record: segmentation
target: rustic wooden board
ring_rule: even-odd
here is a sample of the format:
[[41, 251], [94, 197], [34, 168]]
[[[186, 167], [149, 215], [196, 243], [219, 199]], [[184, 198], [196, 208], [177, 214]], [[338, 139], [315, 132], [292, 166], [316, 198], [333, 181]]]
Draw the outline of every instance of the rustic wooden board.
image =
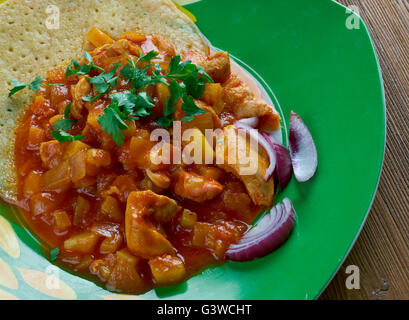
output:
[[[374, 40], [383, 73], [387, 110], [387, 141], [384, 166], [377, 194], [372, 208], [366, 223], [355, 245], [338, 273], [319, 299], [409, 299], [409, 0], [338, 0], [344, 5], [348, 6], [353, 5], [357, 7], [360, 15], [366, 23]], [[360, 290], [347, 290], [345, 282], [348, 275], [345, 271], [348, 265], [357, 265], [360, 270]]]

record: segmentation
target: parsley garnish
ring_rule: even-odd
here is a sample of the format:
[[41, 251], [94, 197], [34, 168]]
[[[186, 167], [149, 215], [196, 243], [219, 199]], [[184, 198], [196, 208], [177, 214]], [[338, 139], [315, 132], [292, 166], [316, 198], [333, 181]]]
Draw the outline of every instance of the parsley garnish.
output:
[[99, 70], [103, 72], [105, 72], [106, 71], [102, 68], [94, 64], [92, 57], [87, 51], [84, 55], [84, 57], [88, 62], [81, 65], [79, 62], [73, 59], [66, 69], [65, 77], [67, 78], [68, 77], [72, 74], [79, 75], [83, 75], [87, 74], [92, 70], [98, 69]]
[[10, 81], [12, 82], [13, 87], [10, 91], [8, 95], [8, 97], [10, 97], [16, 93], [26, 88], [27, 86], [34, 91], [39, 91], [42, 83], [42, 78], [39, 76], [38, 76], [30, 83], [21, 82], [15, 79], [11, 79]]
[[82, 97], [82, 100], [87, 101], [93, 102], [94, 101], [103, 95], [107, 93], [116, 87], [118, 76], [114, 76], [116, 71], [121, 64], [122, 63], [116, 63], [109, 73], [104, 72], [90, 79], [89, 82], [94, 85], [95, 90], [99, 92], [98, 93], [95, 97], [89, 96]]
[[79, 135], [74, 136], [66, 132], [66, 131], [71, 129], [73, 125], [77, 120], [69, 118], [71, 103], [69, 103], [66, 107], [64, 111], [64, 118], [56, 121], [53, 126], [54, 131], [51, 132], [52, 137], [56, 139], [57, 141], [62, 142], [67, 142], [72, 141], [79, 140], [83, 138], [83, 136]]

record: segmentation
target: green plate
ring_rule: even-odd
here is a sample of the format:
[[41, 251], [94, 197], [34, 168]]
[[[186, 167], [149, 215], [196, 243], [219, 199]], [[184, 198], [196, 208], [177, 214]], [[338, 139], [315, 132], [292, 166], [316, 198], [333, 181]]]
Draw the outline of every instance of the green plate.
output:
[[[222, 266], [208, 269], [180, 285], [154, 290], [144, 294], [141, 298], [196, 299], [313, 299], [318, 297], [345, 259], [363, 225], [375, 194], [382, 166], [385, 141], [385, 109], [383, 89], [379, 65], [370, 36], [365, 25], [342, 6], [331, 0], [306, 1], [302, 0], [203, 0], [199, 1], [178, 1], [185, 5], [197, 18], [197, 25], [215, 47], [228, 51], [251, 68], [252, 74], [265, 82], [265, 87], [275, 101], [281, 105], [282, 114], [287, 123], [291, 109], [296, 111], [308, 126], [316, 142], [319, 160], [318, 171], [311, 181], [301, 184], [293, 180], [280, 198], [287, 196], [292, 200], [297, 213], [297, 222], [294, 232], [285, 245], [266, 257], [247, 263], [227, 263]], [[40, 244], [18, 222], [9, 206], [1, 203], [0, 212], [5, 218], [0, 217], [0, 298], [41, 299], [51, 298], [106, 299], [124, 297], [104, 290], [93, 283], [55, 267], [43, 256]]]

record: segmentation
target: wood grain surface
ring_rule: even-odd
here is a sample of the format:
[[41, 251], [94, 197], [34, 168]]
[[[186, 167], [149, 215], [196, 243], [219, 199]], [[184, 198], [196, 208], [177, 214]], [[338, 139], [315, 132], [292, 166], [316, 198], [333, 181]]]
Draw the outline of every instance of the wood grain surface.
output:
[[[319, 299], [409, 299], [409, 0], [338, 0], [344, 5], [348, 6], [353, 5], [357, 7], [360, 15], [368, 27], [375, 44], [382, 70], [386, 97], [387, 117], [387, 139], [384, 165], [377, 194], [366, 223], [354, 247], [335, 277]], [[357, 265], [360, 270], [360, 290], [347, 290], [345, 283], [347, 277], [346, 270], [347, 265]]]

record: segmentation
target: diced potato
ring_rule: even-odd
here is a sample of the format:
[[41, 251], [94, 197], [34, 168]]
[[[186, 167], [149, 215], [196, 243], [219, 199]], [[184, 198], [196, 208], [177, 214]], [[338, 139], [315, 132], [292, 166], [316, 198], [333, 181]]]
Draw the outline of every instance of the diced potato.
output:
[[[183, 138], [189, 138], [191, 139], [182, 143], [185, 145], [183, 157], [186, 158], [185, 154], [187, 154], [187, 157], [193, 159], [194, 163], [199, 164], [208, 164], [213, 163], [214, 153], [213, 149], [209, 143], [206, 138], [200, 130], [196, 128], [193, 128], [188, 131], [189, 135], [183, 136]], [[183, 159], [187, 162], [189, 160]]]
[[87, 37], [88, 41], [90, 41], [95, 47], [99, 47], [106, 44], [111, 44], [115, 41], [112, 38], [98, 28], [94, 27], [88, 33], [86, 37]]
[[71, 173], [70, 175], [71, 170], [68, 161], [63, 161], [57, 166], [47, 171], [43, 175], [43, 190], [48, 191], [62, 192], [67, 190], [72, 186], [71, 177]]
[[190, 122], [183, 123], [183, 129], [194, 128], [198, 128], [204, 134], [206, 129], [211, 129], [213, 130], [215, 126], [214, 125], [213, 117], [211, 113], [211, 112], [208, 111], [205, 113], [194, 116], [193, 120], [189, 121]]
[[136, 165], [137, 166], [141, 168], [147, 168], [149, 165], [149, 152], [151, 149], [153, 145], [149, 138], [149, 134], [148, 136], [142, 135], [142, 136], [138, 134], [138, 135], [132, 137], [130, 143], [130, 145], [129, 154], [132, 160]]
[[122, 249], [116, 253], [116, 257], [117, 257], [115, 266], [110, 274], [107, 284], [108, 289], [114, 289], [127, 292], [137, 292], [141, 290], [144, 286], [142, 277], [139, 274], [137, 270], [139, 259], [131, 254], [127, 249]]
[[75, 207], [74, 216], [74, 221], [73, 221], [75, 226], [80, 225], [83, 220], [89, 211], [90, 209], [90, 203], [88, 200], [81, 196], [78, 196], [77, 199]]
[[30, 198], [30, 209], [31, 213], [35, 216], [48, 212], [50, 212], [55, 209], [55, 208], [58, 204], [58, 202], [52, 197], [50, 193], [37, 193]]
[[64, 153], [64, 159], [66, 159], [70, 158], [76, 154], [79, 151], [90, 148], [90, 146], [78, 140], [76, 141], [70, 142], [68, 143]]
[[109, 237], [104, 239], [101, 244], [100, 247], [100, 252], [101, 254], [114, 253], [118, 250], [121, 245], [123, 240], [121, 235], [120, 234], [116, 234], [112, 237]]
[[187, 209], [184, 209], [181, 216], [180, 221], [181, 226], [188, 229], [193, 229], [195, 225], [197, 220], [197, 214]]
[[120, 222], [123, 220], [124, 216], [122, 212], [118, 202], [115, 198], [111, 196], [107, 196], [104, 200], [101, 205], [101, 211], [107, 214], [115, 221]]
[[97, 108], [97, 107], [90, 110], [87, 117], [87, 125], [88, 123], [91, 127], [96, 128], [101, 130], [101, 126], [98, 122], [99, 115], [100, 116], [104, 114], [104, 109], [102, 108]]
[[212, 106], [218, 116], [220, 114], [224, 107], [223, 98], [222, 100], [223, 94], [223, 89], [220, 83], [205, 83], [205, 89], [203, 95], [201, 99], [211, 106]]
[[56, 227], [60, 230], [65, 230], [69, 228], [72, 224], [70, 218], [65, 210], [58, 210], [53, 213], [55, 224]]
[[88, 150], [87, 151], [87, 163], [93, 165], [97, 167], [106, 167], [110, 165], [111, 163], [111, 155], [109, 152], [102, 149], [90, 149]]
[[71, 178], [73, 183], [75, 183], [86, 177], [87, 171], [87, 151], [85, 150], [81, 150], [75, 154], [70, 158], [71, 172]]
[[183, 280], [186, 275], [186, 272], [183, 261], [178, 257], [170, 255], [163, 255], [149, 260], [149, 265], [151, 269], [153, 277], [157, 285], [167, 285], [179, 282]]
[[91, 264], [93, 261], [92, 257], [89, 255], [88, 255], [83, 258], [82, 258], [80, 262], [74, 266], [75, 270], [84, 270], [88, 269]]
[[124, 138], [130, 137], [134, 135], [135, 135], [136, 131], [136, 125], [134, 120], [125, 120], [124, 122], [126, 123], [127, 127], [125, 130], [121, 130], [122, 134], [126, 137]]
[[92, 253], [99, 239], [99, 235], [89, 231], [85, 231], [81, 233], [73, 236], [64, 241], [64, 249], [75, 252], [83, 254], [87, 254]]
[[42, 186], [42, 174], [38, 172], [34, 171], [31, 171], [27, 176], [24, 181], [23, 190], [25, 196], [31, 196], [40, 192], [41, 192]]
[[33, 150], [37, 150], [40, 148], [40, 144], [45, 141], [46, 136], [45, 135], [45, 131], [42, 129], [37, 127], [31, 126], [30, 126], [27, 139], [28, 149]]
[[136, 43], [138, 43], [142, 42], [146, 40], [146, 36], [143, 34], [131, 31], [130, 31], [123, 33], [120, 37], [120, 39], [126, 39]]
[[[89, 187], [95, 184], [96, 184], [97, 178], [93, 176], [89, 177], [88, 176], [72, 184], [75, 189], [80, 189]], [[87, 172], [88, 174], [88, 169]]]
[[156, 94], [158, 98], [159, 103], [162, 108], [166, 105], [166, 103], [170, 96], [171, 95], [168, 86], [162, 83], [157, 83], [156, 86]]
[[57, 115], [56, 115], [50, 118], [49, 121], [50, 124], [53, 125], [59, 120], [63, 119], [63, 115], [59, 114]]
[[62, 159], [64, 149], [64, 145], [56, 140], [53, 140], [41, 143], [40, 148], [40, 157], [42, 161], [42, 166], [47, 169], [50, 169], [60, 164], [60, 163]]

